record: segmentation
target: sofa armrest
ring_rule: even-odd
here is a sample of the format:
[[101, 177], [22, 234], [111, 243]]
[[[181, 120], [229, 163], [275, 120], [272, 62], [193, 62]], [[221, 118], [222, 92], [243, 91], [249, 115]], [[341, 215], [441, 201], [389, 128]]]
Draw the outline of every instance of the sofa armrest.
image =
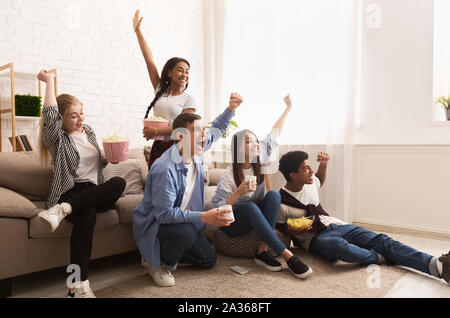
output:
[[15, 192], [5, 188], [0, 187], [0, 217], [24, 218], [29, 219], [33, 218], [40, 210], [29, 200], [23, 196]]

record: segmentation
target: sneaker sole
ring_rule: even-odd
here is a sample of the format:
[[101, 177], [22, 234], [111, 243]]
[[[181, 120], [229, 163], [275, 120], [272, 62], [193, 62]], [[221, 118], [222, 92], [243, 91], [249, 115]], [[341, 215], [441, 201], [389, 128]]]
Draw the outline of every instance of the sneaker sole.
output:
[[165, 284], [161, 284], [156, 282], [153, 278], [150, 273], [149, 274], [152, 278], [152, 279], [155, 284], [156, 285], [160, 287], [171, 287], [175, 285], [175, 283]]
[[298, 278], [302, 279], [306, 278], [313, 273], [312, 269], [310, 267], [309, 270], [306, 272], [301, 274], [297, 274], [293, 272], [290, 268], [288, 268], [292, 275]]
[[258, 260], [259, 259], [254, 259], [256, 264], [263, 267], [268, 270], [274, 272], [281, 271], [283, 269], [282, 265], [274, 267], [267, 264], [262, 261]]
[[54, 232], [56, 228], [54, 226], [52, 222], [43, 211], [38, 214], [39, 217], [43, 219], [50, 224], [52, 232]]

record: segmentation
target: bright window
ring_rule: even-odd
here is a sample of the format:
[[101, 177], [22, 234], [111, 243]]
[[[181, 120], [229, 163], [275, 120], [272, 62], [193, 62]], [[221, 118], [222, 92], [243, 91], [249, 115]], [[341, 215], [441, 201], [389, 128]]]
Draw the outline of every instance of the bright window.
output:
[[267, 133], [284, 108], [283, 97], [289, 92], [294, 102], [294, 107], [279, 141], [283, 143], [296, 144], [319, 144], [342, 143], [345, 136], [345, 125], [348, 125], [349, 112], [353, 110], [354, 92], [354, 78], [356, 27], [356, 2], [347, 0], [283, 0], [279, 1], [259, 0], [226, 0], [223, 50], [222, 100], [226, 100], [228, 93], [235, 90], [245, 97], [245, 105], [240, 109], [236, 120], [240, 126], [254, 130], [260, 137]]

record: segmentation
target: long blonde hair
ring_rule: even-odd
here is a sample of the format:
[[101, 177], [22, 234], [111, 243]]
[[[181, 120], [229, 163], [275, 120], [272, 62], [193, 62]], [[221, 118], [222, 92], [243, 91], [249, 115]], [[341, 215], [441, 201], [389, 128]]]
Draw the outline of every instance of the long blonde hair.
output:
[[[69, 108], [73, 105], [78, 104], [83, 105], [77, 98], [71, 95], [67, 94], [62, 94], [56, 97], [58, 109], [58, 113], [59, 112], [63, 118], [68, 108]], [[51, 158], [49, 149], [45, 145], [42, 139], [43, 128], [44, 122], [43, 115], [42, 111], [40, 122], [39, 137], [39, 153], [41, 165], [46, 166], [50, 165], [50, 158]]]

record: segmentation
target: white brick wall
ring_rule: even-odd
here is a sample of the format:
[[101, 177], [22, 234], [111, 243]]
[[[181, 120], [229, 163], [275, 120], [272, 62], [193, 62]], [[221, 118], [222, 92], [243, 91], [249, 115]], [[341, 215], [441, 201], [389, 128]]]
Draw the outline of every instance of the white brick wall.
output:
[[[142, 138], [142, 120], [146, 109], [154, 95], [143, 58], [141, 54], [132, 26], [132, 18], [136, 9], [140, 9], [144, 18], [142, 28], [152, 49], [160, 72], [166, 60], [176, 55], [188, 59], [191, 64], [191, 78], [188, 91], [193, 94], [198, 103], [199, 113], [203, 115], [204, 85], [204, 29], [203, 0], [83, 0], [73, 1], [51, 0], [0, 0], [0, 66], [14, 61], [17, 72], [37, 73], [42, 68], [58, 68], [58, 93], [66, 93], [74, 95], [84, 103], [87, 117], [86, 122], [95, 129], [99, 141], [109, 135], [116, 134], [130, 137], [131, 148], [151, 144]], [[21, 121], [16, 123], [17, 133], [30, 135], [33, 145], [37, 145], [37, 136], [38, 126], [32, 122]], [[3, 119], [2, 124], [3, 149], [7, 151], [10, 147], [7, 137], [11, 135], [11, 122]]]

